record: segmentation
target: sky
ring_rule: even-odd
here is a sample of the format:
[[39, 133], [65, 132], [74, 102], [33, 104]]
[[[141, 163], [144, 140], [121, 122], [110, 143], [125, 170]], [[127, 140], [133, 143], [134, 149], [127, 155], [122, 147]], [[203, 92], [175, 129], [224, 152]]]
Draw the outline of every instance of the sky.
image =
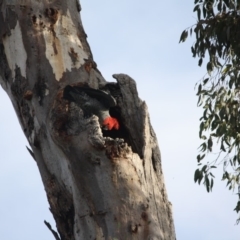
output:
[[[221, 181], [222, 166], [215, 170], [217, 178], [212, 193], [207, 193], [203, 185], [194, 184], [193, 177], [197, 164], [198, 147], [201, 143], [198, 137], [198, 127], [202, 109], [197, 107], [195, 84], [206, 72], [204, 65], [200, 68], [197, 64], [197, 59], [192, 58], [190, 48], [195, 38], [189, 38], [185, 44], [178, 44], [181, 32], [186, 28], [196, 23], [196, 15], [192, 12], [194, 0], [168, 1], [150, 0], [146, 1], [140, 0], [103, 1], [81, 0], [82, 7], [81, 16], [95, 60], [99, 69], [107, 81], [114, 81], [111, 74], [124, 73], [129, 75], [136, 81], [140, 98], [147, 103], [152, 124], [157, 136], [162, 156], [162, 163], [165, 181], [169, 199], [173, 206], [173, 211], [177, 240], [240, 240], [240, 226], [234, 224], [239, 216], [233, 211], [237, 201], [237, 193], [227, 190], [225, 182]], [[46, 196], [36, 164], [27, 151], [25, 146], [28, 144], [23, 134], [12, 106], [5, 92], [0, 87], [0, 107], [1, 111], [0, 124], [0, 164], [0, 235], [2, 240], [53, 240], [54, 238], [42, 221], [46, 220], [55, 228], [54, 221], [48, 209], [49, 207]], [[210, 155], [209, 160], [213, 159], [214, 155]]]

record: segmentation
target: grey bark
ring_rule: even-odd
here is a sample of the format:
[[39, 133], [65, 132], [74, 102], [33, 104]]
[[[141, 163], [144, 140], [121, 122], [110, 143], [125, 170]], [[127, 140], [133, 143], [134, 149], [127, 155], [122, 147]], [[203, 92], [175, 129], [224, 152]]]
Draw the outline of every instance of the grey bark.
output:
[[[0, 0], [0, 83], [10, 97], [22, 128], [33, 151], [27, 149], [36, 160], [60, 237], [63, 240], [109, 239], [137, 239], [144, 240], [149, 239], [174, 240], [175, 236], [171, 206], [168, 200], [163, 177], [160, 154], [155, 133], [151, 126], [146, 103], [139, 99], [135, 81], [125, 74], [113, 74], [118, 83], [107, 83], [95, 64], [79, 15], [80, 5], [74, 0], [37, 1], [29, 0]], [[117, 107], [111, 111], [120, 121], [121, 127], [119, 131], [105, 131], [101, 129], [97, 117], [84, 118], [79, 107], [62, 98], [63, 89], [67, 84], [80, 85], [86, 84], [90, 87], [107, 91], [113, 95], [117, 102]]]

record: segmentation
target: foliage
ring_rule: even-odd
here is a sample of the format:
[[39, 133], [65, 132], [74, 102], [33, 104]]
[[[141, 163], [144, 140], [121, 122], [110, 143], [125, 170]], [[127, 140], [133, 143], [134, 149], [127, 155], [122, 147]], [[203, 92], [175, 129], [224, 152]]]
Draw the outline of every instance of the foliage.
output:
[[[198, 106], [203, 106], [203, 114], [200, 119], [199, 136], [203, 141], [200, 147], [201, 154], [197, 155], [198, 169], [195, 171], [194, 180], [200, 184], [202, 180], [205, 185], [208, 192], [212, 190], [214, 181], [214, 177], [212, 170], [223, 163], [223, 171], [222, 180], [225, 180], [230, 190], [240, 183], [240, 87], [240, 0], [195, 0], [195, 6], [193, 10], [197, 15], [198, 20], [195, 25], [183, 31], [180, 38], [180, 42], [184, 42], [189, 35], [195, 34], [196, 40], [191, 49], [193, 56], [198, 58], [198, 65], [202, 67], [203, 59], [207, 59], [206, 65], [207, 73], [205, 77], [197, 84], [198, 86], [197, 94], [198, 98]], [[213, 162], [204, 164], [205, 158], [209, 152], [213, 152], [213, 148], [218, 150], [218, 156]], [[235, 211], [240, 212], [240, 202], [238, 202]]]

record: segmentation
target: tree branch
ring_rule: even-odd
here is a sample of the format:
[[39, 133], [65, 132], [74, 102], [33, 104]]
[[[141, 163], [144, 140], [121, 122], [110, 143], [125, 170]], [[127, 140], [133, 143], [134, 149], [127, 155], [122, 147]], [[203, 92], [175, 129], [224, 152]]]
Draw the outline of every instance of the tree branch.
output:
[[35, 161], [36, 161], [35, 156], [32, 150], [26, 146], [27, 149], [30, 154]]
[[61, 240], [57, 232], [53, 230], [50, 224], [51, 223], [48, 223], [45, 219], [44, 222], [45, 224], [52, 233], [54, 236], [56, 240]]

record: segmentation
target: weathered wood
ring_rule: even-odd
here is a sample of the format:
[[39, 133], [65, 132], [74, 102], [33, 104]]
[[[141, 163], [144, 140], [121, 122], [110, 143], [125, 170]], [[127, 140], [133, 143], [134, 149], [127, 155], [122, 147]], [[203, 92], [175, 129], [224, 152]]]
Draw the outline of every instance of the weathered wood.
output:
[[[23, 130], [34, 153], [30, 151], [37, 163], [47, 195], [51, 211], [56, 221], [57, 228], [62, 240], [113, 239], [150, 239], [175, 240], [175, 235], [171, 207], [168, 201], [162, 172], [160, 154], [155, 134], [151, 126], [146, 103], [139, 99], [135, 81], [125, 74], [113, 74], [118, 83], [107, 83], [99, 71], [93, 59], [79, 15], [80, 5], [74, 0], [39, 1], [25, 0], [2, 0], [0, 4], [0, 83], [10, 97]], [[104, 90], [112, 94], [117, 102], [117, 107], [111, 109], [111, 113], [120, 120], [120, 131], [105, 131], [101, 129], [97, 117], [84, 118], [81, 109], [73, 103], [67, 101], [62, 98], [63, 88], [69, 84], [86, 84], [90, 87]]]

